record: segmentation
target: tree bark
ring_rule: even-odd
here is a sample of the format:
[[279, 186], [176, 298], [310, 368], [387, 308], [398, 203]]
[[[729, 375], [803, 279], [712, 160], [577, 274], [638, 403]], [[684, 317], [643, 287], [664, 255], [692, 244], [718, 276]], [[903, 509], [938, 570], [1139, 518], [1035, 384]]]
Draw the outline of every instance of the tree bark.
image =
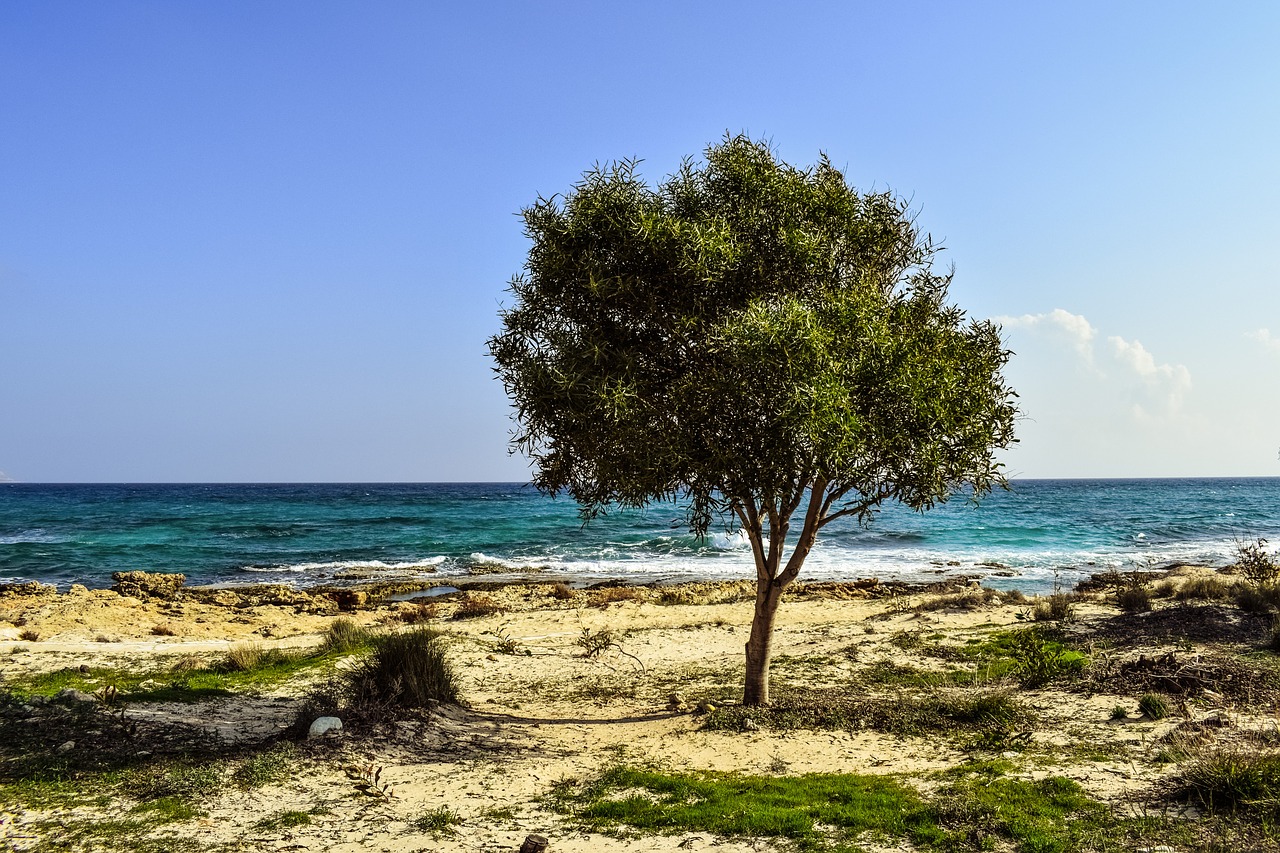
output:
[[746, 645], [746, 668], [743, 704], [747, 706], [763, 706], [769, 704], [769, 679], [771, 656], [771, 643], [775, 618], [782, 591], [782, 587], [764, 578], [759, 578], [757, 584], [757, 594], [750, 636]]

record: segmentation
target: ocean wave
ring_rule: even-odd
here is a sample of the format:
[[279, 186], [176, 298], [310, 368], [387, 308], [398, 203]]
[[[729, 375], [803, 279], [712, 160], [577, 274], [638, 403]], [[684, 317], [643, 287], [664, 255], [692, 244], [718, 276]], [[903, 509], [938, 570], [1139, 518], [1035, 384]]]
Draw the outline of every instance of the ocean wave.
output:
[[319, 574], [336, 572], [365, 571], [385, 573], [408, 573], [420, 571], [435, 572], [448, 558], [444, 556], [436, 556], [425, 559], [396, 562], [387, 562], [379, 560], [350, 560], [271, 565], [272, 566], [242, 566], [237, 569], [241, 572], [266, 574], [277, 573], [302, 573]]
[[0, 535], [0, 545], [35, 544], [44, 544], [59, 543], [67, 541], [65, 537], [50, 533], [42, 528], [32, 528], [34, 529], [22, 530], [12, 535]]

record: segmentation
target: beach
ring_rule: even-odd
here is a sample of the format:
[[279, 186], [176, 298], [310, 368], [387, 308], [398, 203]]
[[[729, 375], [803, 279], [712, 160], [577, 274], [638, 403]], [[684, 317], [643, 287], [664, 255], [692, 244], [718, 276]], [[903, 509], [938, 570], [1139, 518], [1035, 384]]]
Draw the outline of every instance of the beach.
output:
[[[1257, 749], [1276, 740], [1276, 695], [1271, 659], [1256, 661], [1266, 626], [1226, 598], [1177, 598], [1188, 584], [1227, 590], [1241, 578], [1204, 568], [1184, 567], [1144, 578], [1154, 595], [1154, 610], [1126, 614], [1106, 588], [1061, 598], [1059, 620], [1042, 600], [965, 584], [923, 586], [817, 583], [797, 586], [782, 604], [774, 640], [774, 715], [757, 716], [738, 707], [752, 587], [744, 582], [572, 590], [557, 584], [483, 585], [442, 596], [398, 601], [375, 589], [361, 597], [265, 588], [247, 594], [216, 590], [48, 591], [29, 586], [0, 594], [0, 672], [13, 694], [6, 708], [6, 730], [39, 728], [61, 701], [48, 674], [70, 671], [92, 711], [131, 727], [135, 743], [94, 744], [93, 728], [6, 758], [0, 836], [14, 850], [84, 849], [407, 851], [517, 850], [529, 834], [545, 836], [554, 851], [785, 850], [793, 842], [761, 834], [746, 838], [678, 827], [662, 832], [584, 822], [578, 796], [612, 767], [655, 768], [671, 775], [717, 773], [783, 780], [833, 773], [889, 779], [925, 799], [979, 767], [1000, 766], [999, 778], [1033, 784], [1059, 779], [1118, 816], [1158, 811], [1171, 823], [1149, 829], [1148, 848], [1166, 836], [1195, 837], [1196, 804], [1168, 798], [1185, 768], [1208, 750]], [[370, 730], [309, 740], [288, 732], [311, 685], [352, 665], [359, 655], [270, 684], [182, 701], [129, 701], [177, 672], [243, 648], [304, 650], [316, 646], [337, 619], [387, 633], [428, 625], [442, 633], [461, 702], [400, 716]], [[1039, 630], [1086, 661], [1038, 682], [996, 655], [971, 655], [996, 639]], [[66, 771], [56, 793], [15, 777], [20, 761], [71, 762], [86, 748], [119, 752], [115, 775]], [[854, 720], [794, 725], [781, 713], [823, 696], [858, 704]], [[121, 772], [161, 774], [174, 762], [204, 772], [205, 786], [144, 789], [120, 783]], [[948, 714], [948, 704], [973, 700], [1006, 702], [1010, 716], [997, 725]], [[157, 673], [121, 698], [94, 692], [123, 671]], [[859, 850], [926, 849], [902, 837], [861, 836]], [[171, 754], [148, 742], [148, 731], [200, 741]], [[1169, 712], [1159, 719], [1138, 709], [1149, 693], [1161, 694]], [[1268, 843], [1244, 820], [1236, 849]], [[149, 803], [162, 801], [176, 809], [159, 820]], [[907, 724], [884, 708], [917, 712]], [[921, 708], [944, 709], [942, 718], [918, 717]]]

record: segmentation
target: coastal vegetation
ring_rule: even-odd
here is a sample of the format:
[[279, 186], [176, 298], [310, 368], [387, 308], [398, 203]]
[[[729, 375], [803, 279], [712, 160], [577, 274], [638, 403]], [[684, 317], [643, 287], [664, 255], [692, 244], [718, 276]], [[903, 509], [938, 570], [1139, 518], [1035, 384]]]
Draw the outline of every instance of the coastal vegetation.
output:
[[533, 485], [548, 493], [568, 492], [588, 520], [610, 510], [678, 497], [687, 503], [687, 526], [702, 537], [718, 518], [743, 531], [751, 544], [756, 577], [755, 610], [746, 650], [743, 702], [767, 706], [773, 630], [781, 597], [798, 576], [822, 528], [841, 518], [869, 519], [886, 501], [924, 511], [963, 489], [972, 500], [1006, 481], [993, 453], [1014, 441], [1015, 396], [1000, 373], [1010, 355], [995, 324], [970, 320], [947, 299], [951, 276], [933, 269], [938, 249], [917, 227], [905, 203], [888, 192], [859, 193], [825, 157], [807, 170], [780, 161], [766, 143], [729, 135], [654, 188], [643, 182], [633, 161], [591, 169], [569, 193], [540, 199], [522, 213], [531, 244], [524, 271], [510, 283], [515, 304], [501, 313], [503, 328], [488, 344], [519, 424], [512, 446], [534, 461]]
[[[152, 653], [109, 658], [113, 646], [92, 641], [107, 623], [88, 621], [73, 652], [53, 613], [61, 602], [77, 614], [74, 596], [0, 599], [0, 619], [24, 618], [55, 640], [0, 654], [0, 823], [23, 851], [234, 850], [355, 843], [392, 850], [516, 849], [530, 830], [564, 842], [585, 832], [591, 850], [657, 851], [700, 837], [727, 849], [970, 851], [1272, 850], [1280, 843], [1280, 656], [1271, 648], [1272, 614], [1238, 604], [1270, 581], [1188, 567], [1106, 578], [1061, 595], [1071, 607], [1067, 619], [1036, 619], [1042, 598], [969, 585], [794, 584], [780, 632], [773, 701], [766, 707], [745, 705], [725, 664], [740, 654], [742, 637], [730, 615], [742, 599], [741, 582], [633, 589], [631, 597], [582, 588], [566, 599], [552, 583], [483, 587], [498, 609], [488, 616], [452, 619], [474, 590], [434, 597], [431, 617], [413, 622], [421, 602], [381, 599], [327, 620], [328, 630], [286, 646], [257, 634], [261, 621], [288, 630], [280, 610], [225, 607], [224, 630], [237, 641], [187, 669], [231, 678], [213, 692], [159, 697], [138, 678], [176, 679], [179, 639], [151, 635], [145, 606], [121, 601], [120, 614], [134, 625], [131, 641], [170, 651], [161, 667]], [[343, 718], [343, 735], [307, 739], [305, 723], [330, 712]], [[1141, 586], [1151, 598], [1149, 610], [1124, 609], [1118, 594]], [[216, 605], [191, 606], [200, 619], [218, 619]], [[1198, 594], [1218, 584], [1232, 591], [1227, 597]]]

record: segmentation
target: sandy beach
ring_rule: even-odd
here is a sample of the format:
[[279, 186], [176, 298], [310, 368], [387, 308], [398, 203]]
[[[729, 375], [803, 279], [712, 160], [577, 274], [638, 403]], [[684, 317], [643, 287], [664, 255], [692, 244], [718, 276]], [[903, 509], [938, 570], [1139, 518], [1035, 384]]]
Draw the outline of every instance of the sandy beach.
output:
[[[672, 774], [715, 772], [784, 778], [822, 773], [886, 775], [927, 796], [950, 771], [997, 759], [1011, 779], [1066, 778], [1116, 814], [1161, 813], [1184, 825], [1197, 810], [1166, 798], [1186, 764], [1207, 749], [1271, 749], [1278, 738], [1273, 654], [1256, 652], [1266, 626], [1228, 601], [1176, 597], [1191, 580], [1228, 589], [1233, 575], [1185, 566], [1151, 579], [1155, 610], [1125, 614], [1107, 590], [1072, 595], [1066, 619], [1048, 619], [1044, 603], [969, 586], [888, 589], [867, 584], [801, 584], [782, 604], [774, 645], [775, 703], [784, 706], [822, 695], [898, 703], [994, 692], [1015, 700], [1026, 715], [996, 739], [979, 729], [899, 730], [876, 724], [804, 728], [741, 712], [742, 653], [752, 609], [749, 583], [571, 590], [552, 584], [512, 585], [411, 601], [347, 600], [269, 590], [237, 595], [180, 589], [169, 597], [77, 589], [62, 595], [25, 588], [0, 595], [0, 673], [11, 694], [4, 725], [32, 727], [58, 703], [24, 700], [50, 672], [172, 671], [176, 663], [212, 662], [243, 645], [298, 650], [316, 646], [333, 620], [346, 619], [384, 633], [426, 623], [444, 633], [462, 704], [404, 716], [369, 733], [296, 741], [280, 738], [295, 720], [307, 689], [332, 671], [310, 670], [271, 686], [187, 702], [117, 700], [106, 713], [140, 729], [130, 768], [161, 760], [161, 750], [146, 743], [147, 726], [183, 727], [215, 744], [198, 759], [217, 779], [172, 820], [139, 820], [146, 798], [82, 774], [83, 795], [34, 796], [12, 770], [24, 756], [6, 749], [0, 815], [0, 837], [10, 850], [121, 850], [514, 851], [531, 833], [547, 837], [552, 851], [792, 850], [785, 838], [733, 837], [677, 828], [670, 834], [587, 827], [563, 797], [615, 766], [657, 768]], [[1040, 684], [964, 650], [1040, 625], [1088, 659], [1079, 672]], [[288, 769], [256, 785], [234, 783], [262, 755], [278, 756]], [[1159, 720], [1139, 710], [1140, 697], [1162, 686], [1170, 713]], [[44, 747], [51, 758], [92, 747], [95, 731]], [[917, 849], [901, 838], [864, 838], [859, 849]], [[1248, 849], [1257, 834], [1245, 823], [1235, 849]], [[592, 637], [611, 641], [588, 654]]]

